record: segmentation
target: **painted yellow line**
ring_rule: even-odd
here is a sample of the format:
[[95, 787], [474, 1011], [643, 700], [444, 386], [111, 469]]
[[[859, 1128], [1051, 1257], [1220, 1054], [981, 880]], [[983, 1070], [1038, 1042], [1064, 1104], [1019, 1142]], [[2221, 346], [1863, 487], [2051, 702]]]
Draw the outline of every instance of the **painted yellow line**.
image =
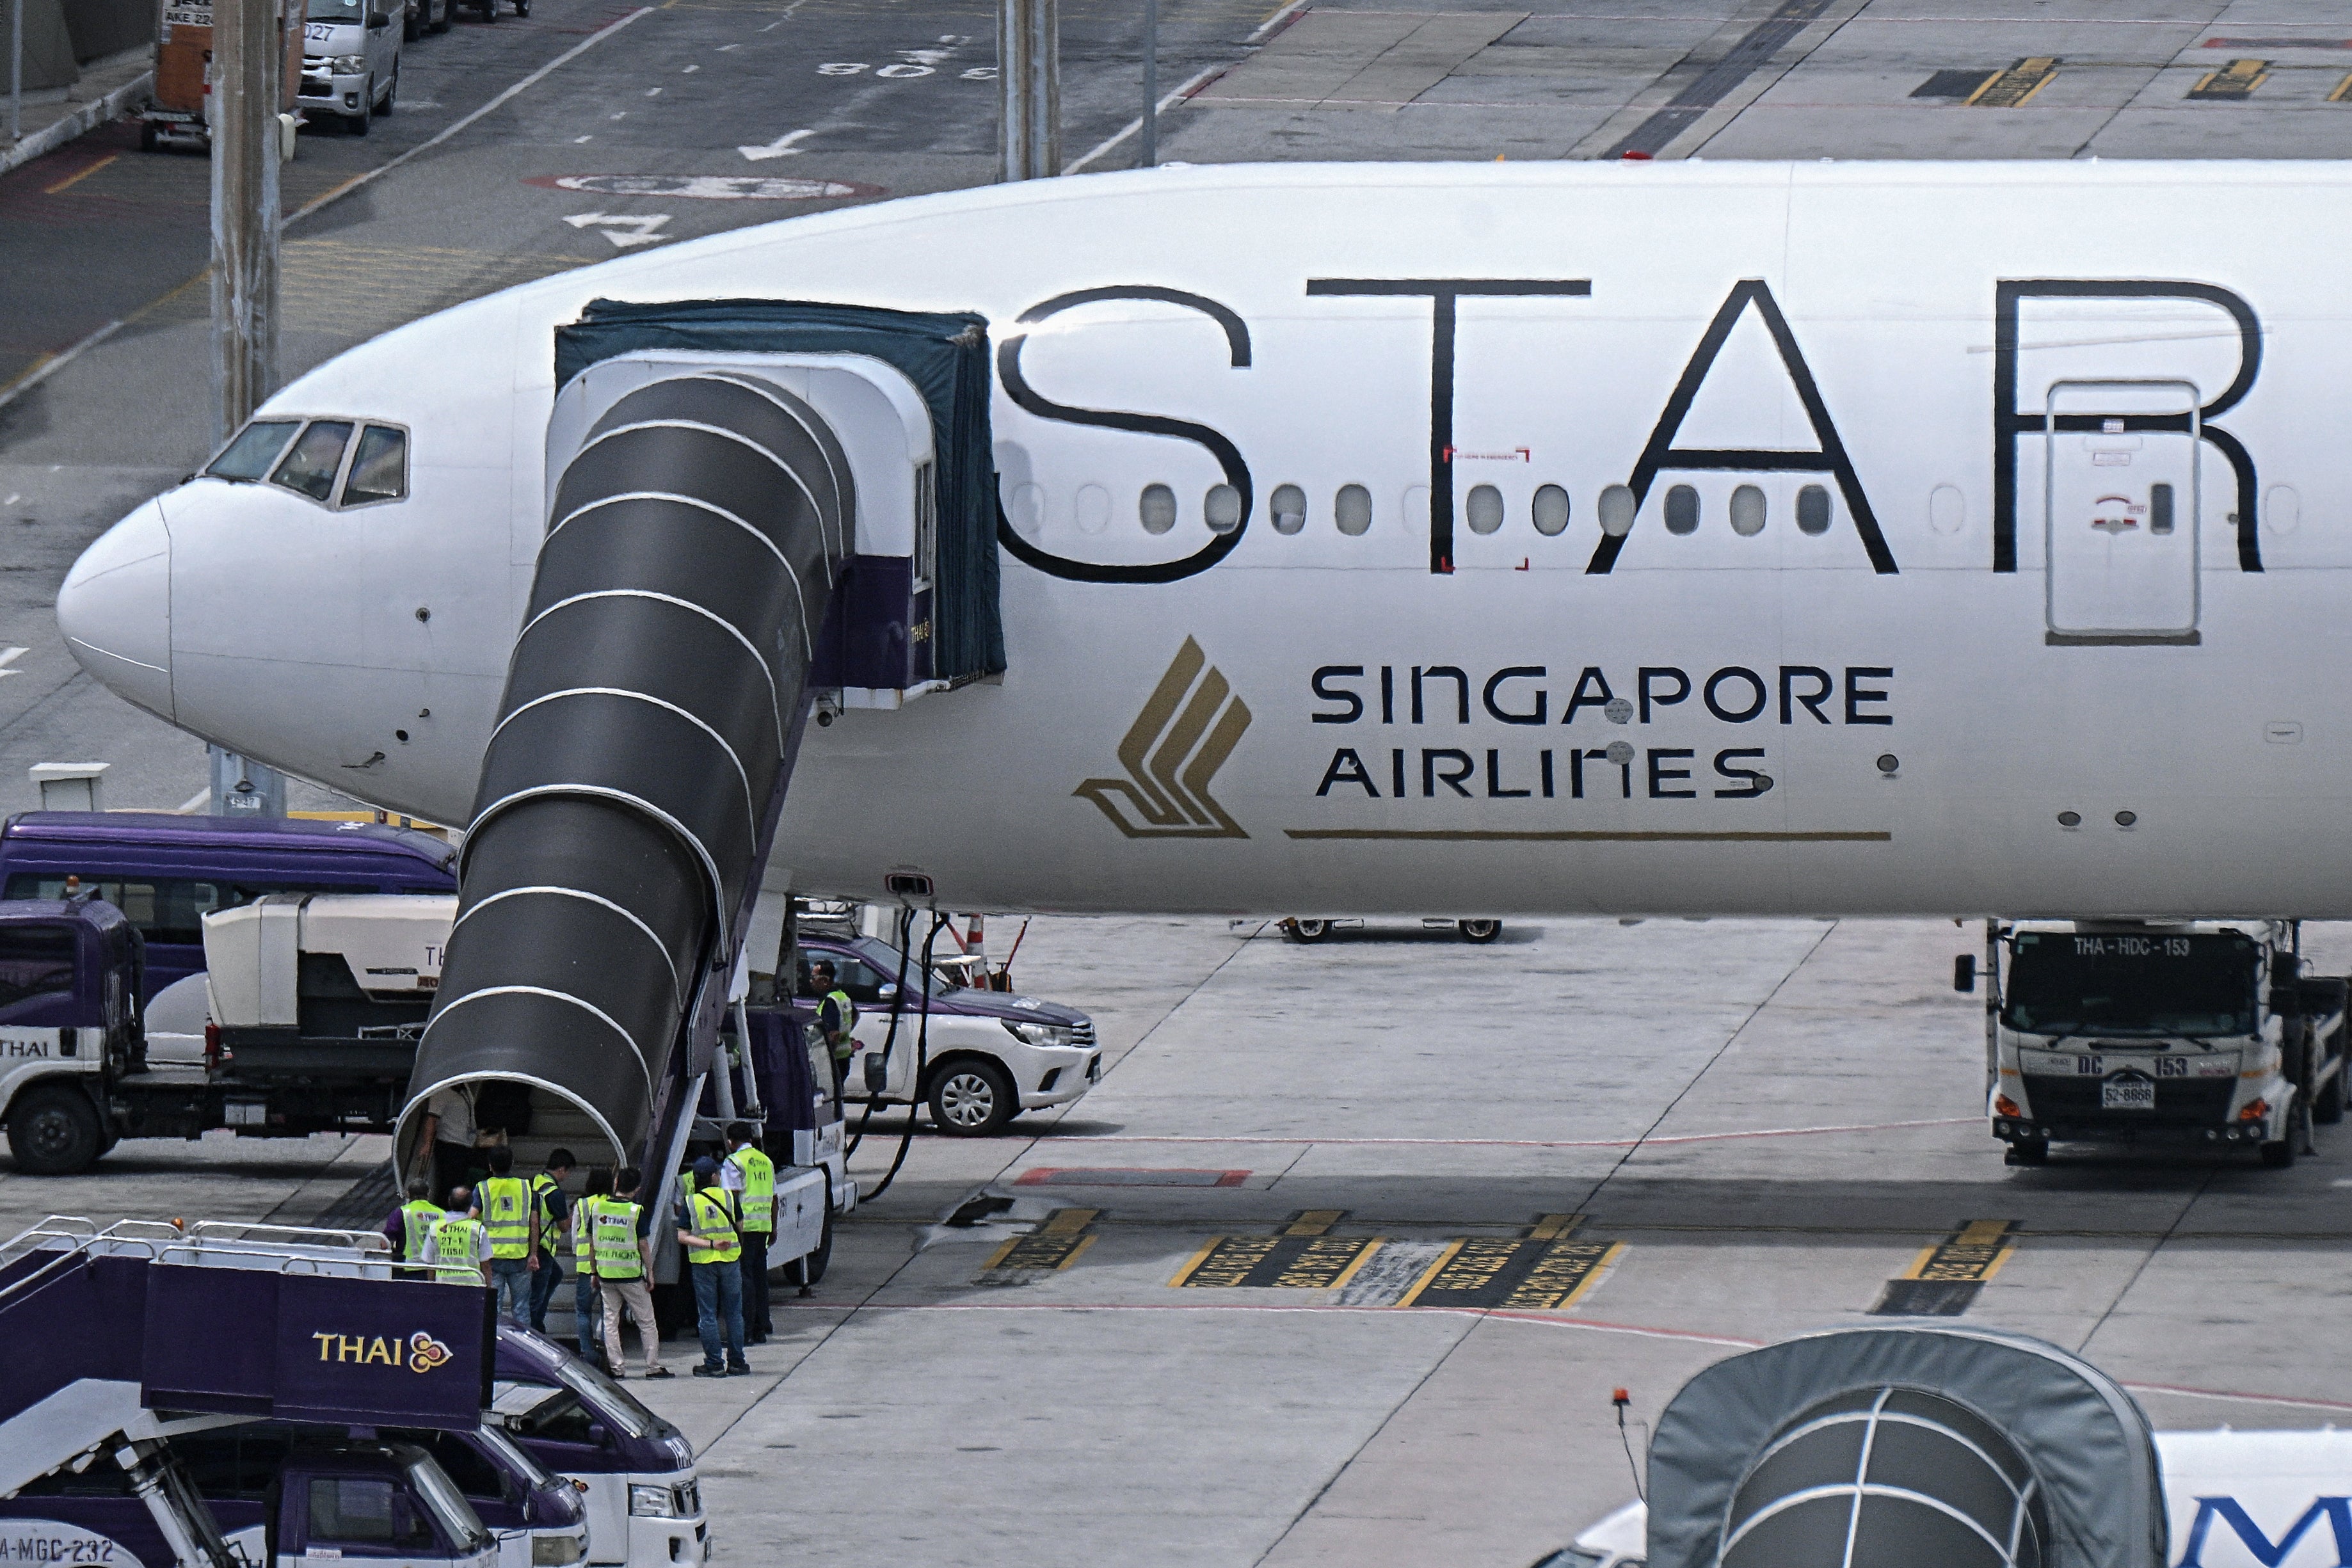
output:
[[43, 195], [56, 195], [68, 188], [81, 180], [114, 163], [120, 158], [121, 153], [110, 153], [95, 161], [76, 173], [54, 184], [44, 188]]
[[54, 353], [45, 352], [37, 355], [23, 373], [4, 384], [0, 384], [0, 395], [4, 395], [39, 373], [43, 367], [57, 357]]
[[2326, 102], [2336, 103], [2352, 101], [2352, 74], [2347, 74], [2326, 97]]
[[1551, 1240], [1567, 1238], [1580, 1226], [1585, 1216], [1580, 1214], [1547, 1214], [1542, 1215], [1528, 1234], [1528, 1238], [1535, 1240]]
[[1996, 74], [1965, 100], [1969, 107], [2014, 108], [2027, 104], [2057, 73], [2056, 68], [2061, 62], [2057, 57], [2037, 57], [2020, 59], [2012, 68]]
[[1899, 1279], [1907, 1280], [1979, 1283], [1992, 1279], [2016, 1248], [2006, 1242], [2017, 1226], [2012, 1220], [1972, 1220], [1964, 1223], [1948, 1239], [1923, 1252]]
[[1399, 1308], [1412, 1307], [1443, 1268], [1453, 1260], [1465, 1246], [1465, 1240], [1457, 1239], [1448, 1244], [1443, 1252], [1415, 1280], [1395, 1304]]
[[1066, 1235], [1081, 1231], [1098, 1215], [1100, 1210], [1087, 1208], [1064, 1208], [1053, 1212], [1035, 1235]]
[[1360, 828], [1285, 829], [1286, 837], [1294, 840], [1363, 840], [1516, 843], [1528, 842], [1790, 843], [1832, 842], [1891, 842], [1889, 831], [1624, 831], [1577, 830], [1416, 830]]
[[1366, 1265], [1384, 1243], [1385, 1238], [1374, 1238], [1361, 1250], [1351, 1263], [1334, 1279], [1328, 1289], [1336, 1290], [1344, 1289]]
[[1347, 1210], [1311, 1210], [1302, 1212], [1282, 1231], [1283, 1235], [1307, 1237], [1325, 1235], [1348, 1214]]
[[1004, 1242], [987, 1260], [982, 1266], [983, 1271], [997, 1268], [1024, 1237], [1014, 1237]]
[[1213, 1237], [1193, 1254], [1169, 1282], [1170, 1288], [1181, 1288], [1207, 1259], [1224, 1238]]

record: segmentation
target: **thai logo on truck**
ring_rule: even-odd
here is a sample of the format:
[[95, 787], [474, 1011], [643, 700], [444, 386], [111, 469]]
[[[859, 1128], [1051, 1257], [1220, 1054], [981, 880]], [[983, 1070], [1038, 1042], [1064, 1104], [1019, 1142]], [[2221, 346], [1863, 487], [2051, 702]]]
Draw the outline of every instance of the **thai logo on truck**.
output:
[[1251, 722], [1252, 713], [1189, 636], [1116, 750], [1127, 778], [1088, 778], [1074, 793], [1091, 801], [1129, 838], [1244, 838], [1249, 837], [1209, 792], [1209, 785]]
[[405, 1364], [414, 1373], [426, 1373], [448, 1363], [454, 1357], [449, 1346], [428, 1332], [420, 1330], [403, 1340], [398, 1336], [347, 1335], [331, 1331], [314, 1332], [311, 1336], [319, 1346], [321, 1363], [376, 1364], [396, 1367]]

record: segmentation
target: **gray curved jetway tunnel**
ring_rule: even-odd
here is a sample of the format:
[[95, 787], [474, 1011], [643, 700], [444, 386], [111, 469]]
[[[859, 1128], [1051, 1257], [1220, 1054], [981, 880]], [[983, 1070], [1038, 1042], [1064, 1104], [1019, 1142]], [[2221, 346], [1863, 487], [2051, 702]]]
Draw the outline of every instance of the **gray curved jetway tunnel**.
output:
[[461, 856], [459, 910], [398, 1133], [401, 1170], [412, 1170], [426, 1098], [445, 1088], [506, 1083], [527, 1089], [535, 1119], [577, 1126], [614, 1161], [663, 1170], [692, 1109], [745, 959], [744, 944], [804, 721], [817, 695], [883, 708], [1000, 669], [985, 328], [981, 319], [747, 300], [643, 306], [599, 302], [557, 335], [558, 394], [549, 429], [546, 531]]

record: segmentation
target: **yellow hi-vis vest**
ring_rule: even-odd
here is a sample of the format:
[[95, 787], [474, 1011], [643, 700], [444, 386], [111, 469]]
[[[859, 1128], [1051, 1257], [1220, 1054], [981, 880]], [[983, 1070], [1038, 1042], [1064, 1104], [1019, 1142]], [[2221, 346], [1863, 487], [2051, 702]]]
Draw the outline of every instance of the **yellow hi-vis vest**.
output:
[[592, 1215], [589, 1205], [604, 1200], [601, 1198], [584, 1196], [573, 1204], [572, 1214], [572, 1250], [575, 1265], [584, 1272], [588, 1271], [593, 1254]]
[[746, 1232], [767, 1234], [773, 1231], [774, 1167], [770, 1158], [754, 1146], [747, 1144], [727, 1155], [727, 1162], [741, 1171], [743, 1178], [740, 1228]]
[[642, 1277], [643, 1269], [637, 1230], [641, 1211], [639, 1205], [614, 1198], [603, 1197], [586, 1201], [590, 1205], [590, 1223], [593, 1227], [594, 1269], [598, 1278], [618, 1281], [633, 1280]]
[[560, 1184], [551, 1174], [542, 1171], [530, 1180], [530, 1188], [531, 1198], [540, 1216], [540, 1248], [551, 1256], [559, 1252], [561, 1240], [561, 1223], [550, 1200], [551, 1195], [560, 1191]]
[[846, 1060], [855, 1054], [856, 1046], [851, 1037], [857, 1016], [855, 1005], [845, 990], [835, 989], [826, 994], [824, 999], [835, 1004], [840, 1022], [840, 1040], [832, 1047], [833, 1054], [837, 1059]]
[[415, 1262], [424, 1258], [435, 1227], [442, 1222], [445, 1211], [428, 1200], [417, 1199], [402, 1205], [404, 1261]]
[[717, 1247], [687, 1245], [688, 1262], [697, 1265], [730, 1264], [740, 1260], [740, 1249], [730, 1194], [719, 1187], [699, 1189], [690, 1196], [689, 1214], [693, 1222], [688, 1228], [695, 1234], [707, 1237], [724, 1238]]
[[446, 1282], [480, 1284], [483, 1280], [478, 1264], [486, 1250], [485, 1228], [480, 1222], [463, 1215], [446, 1218], [433, 1229], [432, 1241], [437, 1277]]
[[527, 1257], [530, 1248], [530, 1189], [520, 1178], [491, 1176], [480, 1181], [478, 1191], [484, 1227], [488, 1235], [493, 1259], [518, 1259]]

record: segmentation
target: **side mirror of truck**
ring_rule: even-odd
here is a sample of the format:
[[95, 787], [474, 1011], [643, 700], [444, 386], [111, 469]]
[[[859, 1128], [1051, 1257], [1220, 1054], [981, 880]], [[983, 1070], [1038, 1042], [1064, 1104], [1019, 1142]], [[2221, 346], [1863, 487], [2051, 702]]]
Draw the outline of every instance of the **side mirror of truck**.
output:
[[611, 1430], [601, 1423], [591, 1422], [587, 1428], [587, 1436], [590, 1443], [602, 1447], [608, 1447], [612, 1446], [613, 1440]]
[[1977, 977], [1976, 965], [1977, 962], [1975, 954], [1965, 953], [1955, 956], [1953, 985], [1956, 992], [1970, 994], [1975, 993]]
[[898, 994], [898, 987], [893, 983], [885, 983], [878, 986], [877, 992], [877, 1002], [887, 1003], [894, 1002]]

